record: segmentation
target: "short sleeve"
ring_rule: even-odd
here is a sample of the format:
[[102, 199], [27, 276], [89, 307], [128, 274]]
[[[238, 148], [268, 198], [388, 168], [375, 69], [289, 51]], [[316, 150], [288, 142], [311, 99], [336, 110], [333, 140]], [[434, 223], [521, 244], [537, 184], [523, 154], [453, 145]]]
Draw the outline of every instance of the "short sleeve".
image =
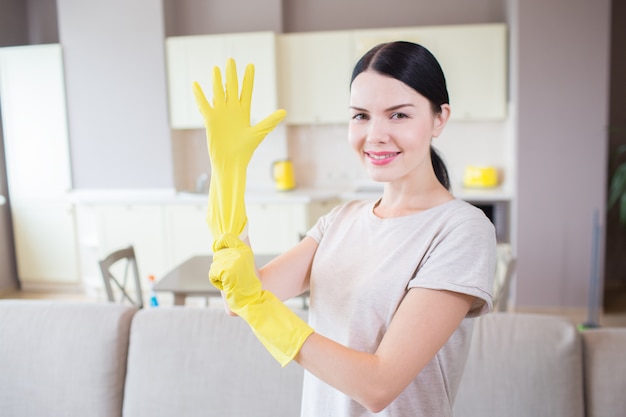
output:
[[308, 236], [312, 238], [319, 244], [329, 226], [337, 216], [340, 211], [345, 207], [345, 203], [344, 205], [339, 205], [335, 207], [328, 213], [320, 217], [314, 225], [306, 234]]
[[433, 240], [431, 247], [417, 269], [415, 276], [409, 281], [408, 288], [416, 287], [451, 291], [471, 295], [477, 298], [474, 303], [467, 317], [479, 316], [493, 309], [492, 290], [496, 264], [496, 245], [495, 230], [492, 223], [486, 218], [474, 217], [461, 222]]

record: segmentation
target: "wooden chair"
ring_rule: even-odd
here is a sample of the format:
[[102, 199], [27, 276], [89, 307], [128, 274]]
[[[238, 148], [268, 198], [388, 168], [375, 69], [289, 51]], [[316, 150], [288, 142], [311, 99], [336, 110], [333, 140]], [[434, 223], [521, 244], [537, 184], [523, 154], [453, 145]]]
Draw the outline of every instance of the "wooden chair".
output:
[[139, 308], [143, 308], [143, 297], [140, 278], [135, 254], [133, 246], [114, 251], [103, 259], [98, 262], [102, 273], [108, 301], [122, 303], [128, 302], [133, 305]]

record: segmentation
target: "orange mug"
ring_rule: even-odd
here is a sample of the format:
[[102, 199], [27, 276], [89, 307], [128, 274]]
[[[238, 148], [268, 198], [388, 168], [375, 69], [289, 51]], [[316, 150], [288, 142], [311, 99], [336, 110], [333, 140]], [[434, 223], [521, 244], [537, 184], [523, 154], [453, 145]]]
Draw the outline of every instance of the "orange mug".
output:
[[292, 162], [289, 160], [281, 160], [273, 162], [272, 167], [272, 177], [275, 183], [276, 190], [283, 191], [291, 190], [295, 188], [295, 178], [293, 166]]

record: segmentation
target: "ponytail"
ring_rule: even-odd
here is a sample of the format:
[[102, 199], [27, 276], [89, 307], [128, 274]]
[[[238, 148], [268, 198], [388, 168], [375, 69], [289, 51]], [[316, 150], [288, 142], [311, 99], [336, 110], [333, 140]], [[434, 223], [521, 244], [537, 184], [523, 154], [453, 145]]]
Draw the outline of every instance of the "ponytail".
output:
[[430, 148], [430, 154], [433, 168], [436, 176], [440, 183], [450, 192], [450, 183], [448, 171], [445, 164], [440, 156], [432, 145]]

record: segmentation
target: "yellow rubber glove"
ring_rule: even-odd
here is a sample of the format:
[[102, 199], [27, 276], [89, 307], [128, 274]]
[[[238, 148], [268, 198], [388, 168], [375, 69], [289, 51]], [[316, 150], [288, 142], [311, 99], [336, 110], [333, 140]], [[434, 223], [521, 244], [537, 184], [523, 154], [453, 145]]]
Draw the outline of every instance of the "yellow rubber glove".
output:
[[224, 292], [226, 301], [231, 310], [245, 320], [252, 329], [256, 336], [275, 359], [283, 366], [287, 365], [297, 354], [308, 337], [314, 330], [286, 306], [272, 293], [262, 289], [261, 283], [256, 274], [253, 254], [250, 248], [233, 234], [225, 234], [213, 244], [214, 253], [209, 275], [211, 281], [216, 287]]
[[200, 86], [197, 82], [192, 85], [197, 104], [205, 122], [208, 150], [211, 163], [211, 173], [208, 208], [206, 220], [214, 240], [226, 233], [231, 233], [241, 236], [247, 226], [247, 219], [244, 201], [246, 181], [247, 167], [254, 151], [265, 137], [286, 115], [285, 110], [278, 110], [254, 126], [250, 126], [250, 112], [254, 73], [254, 67], [251, 63], [246, 67], [240, 97], [238, 89], [238, 81], [235, 60], [229, 59], [226, 64], [226, 87], [224, 88], [219, 67], [215, 67], [213, 73], [213, 107], [209, 104]]

